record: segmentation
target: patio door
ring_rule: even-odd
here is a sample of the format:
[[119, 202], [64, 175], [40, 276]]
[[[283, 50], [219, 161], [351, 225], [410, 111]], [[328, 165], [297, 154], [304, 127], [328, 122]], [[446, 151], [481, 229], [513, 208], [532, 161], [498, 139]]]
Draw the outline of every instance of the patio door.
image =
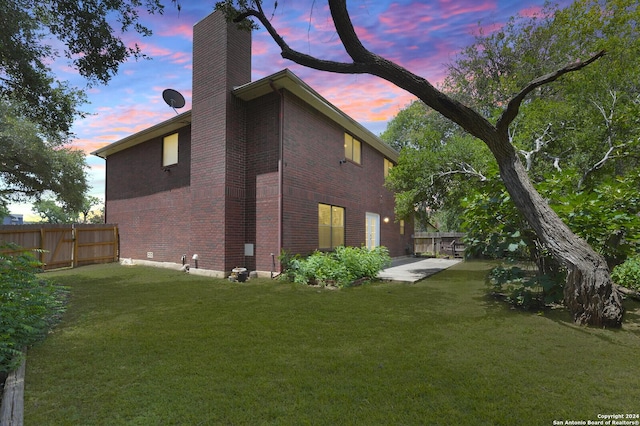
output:
[[372, 249], [380, 245], [380, 215], [373, 213], [366, 212], [365, 240], [365, 244], [368, 249]]

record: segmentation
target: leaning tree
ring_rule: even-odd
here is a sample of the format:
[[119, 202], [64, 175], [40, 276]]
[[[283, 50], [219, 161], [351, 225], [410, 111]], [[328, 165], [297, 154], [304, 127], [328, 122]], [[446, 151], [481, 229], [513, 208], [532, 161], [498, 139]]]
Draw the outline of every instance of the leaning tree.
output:
[[416, 96], [427, 105], [485, 143], [496, 159], [502, 180], [514, 203], [556, 260], [566, 268], [567, 276], [564, 291], [565, 301], [576, 323], [595, 326], [620, 327], [623, 315], [622, 298], [612, 283], [606, 261], [585, 242], [571, 231], [535, 189], [509, 137], [509, 127], [518, 114], [520, 106], [530, 93], [541, 86], [555, 81], [565, 74], [580, 70], [603, 56], [605, 51], [596, 53], [582, 61], [577, 61], [530, 81], [507, 103], [497, 122], [493, 124], [475, 110], [453, 99], [437, 89], [426, 79], [414, 74], [403, 67], [370, 51], [364, 47], [355, 31], [345, 0], [328, 0], [329, 10], [339, 38], [352, 62], [340, 62], [321, 59], [292, 49], [274, 27], [264, 12], [261, 0], [228, 0], [217, 3], [216, 9], [225, 11], [228, 20], [235, 22], [246, 29], [255, 27], [249, 18], [253, 17], [263, 25], [281, 50], [282, 57], [306, 67], [329, 72], [351, 74], [370, 74], [384, 79]]

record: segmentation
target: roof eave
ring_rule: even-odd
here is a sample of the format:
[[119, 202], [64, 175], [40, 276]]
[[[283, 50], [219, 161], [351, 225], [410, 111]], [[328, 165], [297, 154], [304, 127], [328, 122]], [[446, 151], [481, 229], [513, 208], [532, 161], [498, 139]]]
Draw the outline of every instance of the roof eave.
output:
[[157, 137], [159, 137], [175, 131], [188, 125], [191, 123], [191, 109], [176, 116], [117, 141], [112, 143], [90, 153], [91, 154], [105, 159], [110, 155], [129, 148]]
[[285, 69], [276, 73], [250, 83], [234, 88], [233, 94], [244, 101], [252, 100], [272, 92], [274, 87], [278, 89], [284, 89], [292, 93], [332, 120], [340, 125], [357, 138], [371, 146], [393, 162], [397, 162], [400, 154], [384, 142], [377, 136], [333, 105], [288, 69]]

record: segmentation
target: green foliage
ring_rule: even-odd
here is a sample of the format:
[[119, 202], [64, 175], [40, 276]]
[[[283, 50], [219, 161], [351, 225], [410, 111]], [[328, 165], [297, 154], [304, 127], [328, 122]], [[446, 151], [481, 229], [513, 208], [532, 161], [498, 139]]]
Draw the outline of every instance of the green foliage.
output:
[[341, 246], [332, 252], [324, 252], [316, 251], [305, 259], [298, 256], [281, 255], [280, 259], [284, 269], [283, 277], [300, 284], [327, 285], [333, 285], [339, 287], [346, 287], [352, 285], [354, 281], [365, 278], [374, 279], [380, 270], [389, 265], [391, 261], [387, 247], [380, 246], [371, 250], [365, 247], [347, 247]]
[[6, 102], [0, 101], [0, 172], [0, 201], [20, 202], [39, 197], [46, 192], [51, 192], [67, 209], [79, 209], [87, 188], [85, 154], [80, 150], [59, 146], [59, 141], [43, 138], [41, 126], [28, 120]]
[[149, 13], [163, 13], [162, 0], [96, 0], [79, 2], [74, 0], [38, 1], [33, 0], [3, 0], [0, 4], [0, 77], [0, 204], [29, 201], [50, 190], [67, 208], [79, 209], [87, 187], [85, 172], [85, 153], [68, 147], [73, 120], [84, 116], [79, 106], [87, 101], [83, 90], [72, 87], [54, 74], [52, 64], [67, 59], [69, 66], [79, 72], [90, 85], [95, 83], [106, 84], [128, 58], [145, 58], [137, 44], [123, 40], [123, 34], [131, 30], [145, 37], [152, 32], [140, 23], [140, 14], [143, 8]]
[[[225, 0], [216, 2], [215, 6], [215, 10], [222, 11], [225, 15], [228, 22], [236, 22], [239, 29], [250, 31], [259, 28], [257, 24], [250, 20], [242, 19], [242, 15], [255, 8], [260, 10], [262, 6], [262, 1], [242, 0]], [[277, 8], [278, 4], [275, 0], [273, 13]]]
[[604, 180], [596, 184], [591, 188], [578, 191], [571, 191], [571, 186], [566, 182], [572, 178], [566, 174], [560, 177], [549, 179], [538, 185], [540, 192], [550, 200], [550, 205], [575, 233], [587, 241], [592, 247], [606, 258], [611, 266], [623, 261], [627, 256], [632, 255], [640, 250], [640, 195], [637, 190], [640, 183], [640, 174], [636, 173], [627, 176]]
[[92, 212], [93, 208], [101, 204], [101, 199], [91, 196], [85, 196], [82, 200], [82, 204], [76, 208], [68, 206], [62, 205], [54, 199], [41, 199], [33, 203], [33, 210], [42, 218], [44, 222], [51, 223], [103, 223], [104, 219], [103, 212], [96, 214]]
[[624, 263], [615, 267], [612, 272], [611, 277], [614, 282], [619, 285], [628, 288], [638, 291], [640, 291], [640, 256], [627, 259]]
[[[415, 101], [402, 111], [390, 122], [380, 138], [401, 151], [397, 166], [391, 169], [385, 185], [396, 193], [395, 210], [398, 217], [415, 217], [415, 222], [425, 230], [430, 223], [442, 228], [456, 230], [460, 223], [459, 219], [461, 211], [459, 201], [467, 192], [470, 182], [480, 182], [485, 178], [484, 174], [492, 162], [490, 152], [481, 142], [466, 134], [457, 126], [430, 110], [421, 101]], [[437, 223], [436, 219], [443, 221]]]
[[279, 255], [278, 259], [280, 263], [282, 272], [279, 276], [280, 279], [293, 282], [295, 278], [295, 273], [299, 268], [299, 262], [303, 260], [303, 256], [299, 254], [293, 254], [283, 249]]
[[482, 257], [494, 259], [525, 260], [532, 260], [537, 253], [536, 247], [540, 246], [535, 234], [513, 204], [509, 195], [496, 177], [492, 176], [472, 193], [461, 202], [465, 212], [462, 215], [463, 221], [461, 227], [467, 234], [465, 238], [465, 246], [469, 254], [473, 257]]
[[[162, 13], [163, 7], [160, 0], [84, 1], [62, 0], [47, 2], [32, 0], [3, 0], [0, 4], [0, 15], [3, 30], [0, 37], [0, 94], [18, 108], [24, 117], [39, 124], [48, 135], [68, 134], [79, 104], [83, 99], [81, 92], [69, 87], [67, 83], [58, 81], [49, 65], [60, 58], [67, 58], [70, 65], [91, 83], [107, 83], [118, 70], [120, 65], [132, 57], [139, 58], [143, 56], [137, 44], [132, 45], [122, 40], [121, 35], [132, 30], [143, 36], [151, 35], [151, 31], [140, 23], [140, 9], [145, 8], [148, 13]], [[120, 28], [113, 28], [112, 24], [117, 22]]]
[[33, 203], [33, 211], [39, 215], [45, 223], [72, 223], [77, 216], [67, 209], [57, 204], [55, 200], [47, 199], [42, 199]]
[[[537, 188], [571, 230], [585, 240], [597, 251], [605, 257], [612, 267], [640, 250], [640, 200], [637, 189], [640, 182], [640, 178], [637, 173], [601, 182], [590, 189], [575, 191], [573, 185], [574, 174], [568, 172], [551, 176], [537, 184]], [[463, 228], [467, 233], [465, 244], [472, 255], [497, 259], [530, 260], [540, 265], [542, 272], [554, 274], [550, 269], [541, 267], [551, 262], [544, 247], [512, 203], [509, 195], [496, 178], [489, 178], [483, 185], [476, 188], [463, 202]]]
[[12, 244], [0, 244], [0, 373], [10, 371], [16, 368], [22, 360], [22, 349], [42, 339], [51, 325], [54, 318], [63, 311], [63, 305], [60, 299], [60, 288], [37, 277], [37, 273], [41, 271], [41, 264], [29, 253]]
[[563, 298], [563, 280], [549, 276], [550, 275], [541, 274], [515, 266], [506, 267], [500, 266], [491, 270], [487, 278], [487, 284], [495, 294], [499, 294], [504, 295], [507, 301], [511, 304], [518, 307], [529, 310], [542, 308], [548, 304], [561, 302]]
[[[603, 254], [609, 253], [612, 258], [623, 257], [627, 247], [615, 247], [616, 241], [623, 234], [626, 241], [633, 240], [634, 202], [631, 191], [614, 189], [620, 185], [617, 181], [637, 173], [640, 162], [640, 102], [638, 58], [640, 54], [640, 37], [637, 28], [640, 10], [637, 2], [630, 0], [597, 1], [593, 0], [578, 0], [563, 9], [549, 2], [538, 16], [512, 18], [502, 29], [487, 34], [480, 31], [475, 43], [464, 50], [449, 67], [445, 88], [449, 94], [482, 112], [490, 120], [495, 120], [508, 100], [535, 78], [604, 49], [607, 55], [579, 72], [568, 74], [556, 82], [532, 92], [521, 106], [518, 117], [511, 126], [509, 135], [516, 150], [521, 153], [531, 179], [570, 227]], [[471, 201], [486, 185], [468, 179], [464, 196]], [[487, 194], [490, 200], [495, 200], [498, 193], [493, 190]], [[625, 201], [613, 198], [616, 192], [627, 197]], [[484, 171], [483, 165], [472, 162], [471, 166]], [[630, 209], [621, 208], [625, 203]], [[429, 163], [424, 168], [433, 168]]]

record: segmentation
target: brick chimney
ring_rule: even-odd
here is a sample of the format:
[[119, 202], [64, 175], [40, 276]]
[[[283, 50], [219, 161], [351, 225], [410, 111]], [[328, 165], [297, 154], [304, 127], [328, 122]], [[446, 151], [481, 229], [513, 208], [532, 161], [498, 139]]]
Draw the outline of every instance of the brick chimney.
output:
[[227, 273], [244, 262], [245, 222], [244, 212], [246, 147], [245, 140], [244, 109], [242, 101], [232, 96], [231, 89], [251, 81], [251, 33], [237, 29], [234, 23], [227, 23], [222, 12], [217, 11], [195, 24], [193, 33], [192, 131], [191, 140], [191, 251], [199, 256], [199, 267]]

